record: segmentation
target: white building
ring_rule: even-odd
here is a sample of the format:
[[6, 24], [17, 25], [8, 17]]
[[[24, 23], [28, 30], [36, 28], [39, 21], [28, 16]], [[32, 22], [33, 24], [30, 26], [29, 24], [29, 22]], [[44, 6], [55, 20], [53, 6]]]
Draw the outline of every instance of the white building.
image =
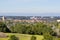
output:
[[4, 15], [2, 18], [2, 21], [5, 21]]
[[60, 22], [60, 20], [57, 20], [57, 22]]

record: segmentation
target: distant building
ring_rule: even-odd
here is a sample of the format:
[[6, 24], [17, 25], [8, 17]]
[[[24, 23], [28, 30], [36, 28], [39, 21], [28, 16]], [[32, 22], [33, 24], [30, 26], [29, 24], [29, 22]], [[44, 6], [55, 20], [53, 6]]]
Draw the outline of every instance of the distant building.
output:
[[57, 22], [60, 22], [60, 20], [57, 20]]
[[5, 20], [4, 15], [2, 18], [3, 23]]
[[2, 22], [3, 21], [4, 22], [5, 21], [5, 17], [3, 16], [4, 17], [0, 17], [0, 21]]

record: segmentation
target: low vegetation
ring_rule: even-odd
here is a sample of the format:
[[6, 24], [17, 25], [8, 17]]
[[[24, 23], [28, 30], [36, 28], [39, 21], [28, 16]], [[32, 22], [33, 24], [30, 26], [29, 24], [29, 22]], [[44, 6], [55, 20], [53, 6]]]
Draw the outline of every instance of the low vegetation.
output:
[[[59, 34], [60, 33], [55, 31], [58, 26], [57, 24], [54, 24], [54, 26], [53, 25], [48, 25], [46, 23], [25, 23], [24, 21], [23, 23], [16, 23], [14, 25], [11, 25], [11, 27], [9, 28], [7, 27], [7, 25], [4, 23], [3, 22], [0, 22], [0, 32], [3, 32], [5, 34], [9, 37], [5, 38], [4, 35], [3, 36], [4, 38], [2, 38], [0, 37], [0, 40], [16, 40], [14, 38], [16, 38], [17, 40], [55, 40], [56, 39], [56, 40], [59, 40], [60, 39], [60, 35], [57, 35], [57, 33]], [[56, 27], [54, 29], [51, 28]], [[0, 36], [2, 36], [0, 35]], [[56, 25], [56, 26], [55, 26]], [[58, 31], [58, 30], [57, 30]], [[41, 36], [42, 35], [42, 36]]]
[[33, 36], [32, 35], [31, 40], [36, 40], [36, 38], [37, 37]]
[[[8, 35], [8, 37], [6, 38], [0, 38], [0, 40], [9, 40], [12, 35], [16, 35], [14, 36], [18, 37], [19, 40], [31, 40], [31, 38], [33, 35], [24, 34], [12, 33], [4, 33]], [[36, 40], [42, 40], [44, 37], [41, 35], [34, 35], [36, 38]]]

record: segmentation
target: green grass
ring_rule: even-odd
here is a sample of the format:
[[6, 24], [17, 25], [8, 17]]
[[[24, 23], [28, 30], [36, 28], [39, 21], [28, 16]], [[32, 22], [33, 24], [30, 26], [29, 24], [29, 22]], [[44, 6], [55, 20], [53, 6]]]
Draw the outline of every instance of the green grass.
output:
[[8, 38], [0, 38], [0, 40], [8, 40]]
[[[11, 33], [4, 33], [9, 36], [8, 38], [0, 38], [0, 40], [8, 40], [10, 36], [13, 35], [17, 36], [19, 39], [20, 40], [30, 40], [32, 35], [25, 34], [21, 34]], [[42, 40], [43, 38], [43, 36], [39, 35], [34, 35], [37, 39], [38, 40]]]

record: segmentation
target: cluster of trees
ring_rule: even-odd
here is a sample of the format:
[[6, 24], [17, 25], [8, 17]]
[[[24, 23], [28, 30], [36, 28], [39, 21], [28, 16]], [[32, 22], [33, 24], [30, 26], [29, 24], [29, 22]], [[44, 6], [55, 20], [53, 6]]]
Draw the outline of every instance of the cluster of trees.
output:
[[[43, 23], [30, 23], [32, 24], [26, 23], [18, 23], [14, 25], [15, 26], [10, 27], [11, 32], [16, 33], [26, 34], [39, 35], [43, 35], [44, 37], [44, 39], [42, 40], [55, 40], [57, 34], [55, 34], [57, 33], [53, 31], [52, 27]], [[32, 39], [30, 40], [36, 40], [36, 38], [32, 36]]]
[[22, 24], [19, 23], [17, 24], [13, 25], [15, 26], [10, 27], [11, 32], [13, 32], [14, 34], [14, 32], [18, 33], [27, 34], [33, 34], [42, 35], [46, 33], [52, 34], [53, 31], [51, 27], [46, 25], [47, 24], [39, 23], [30, 24], [26, 24], [20, 23]]

